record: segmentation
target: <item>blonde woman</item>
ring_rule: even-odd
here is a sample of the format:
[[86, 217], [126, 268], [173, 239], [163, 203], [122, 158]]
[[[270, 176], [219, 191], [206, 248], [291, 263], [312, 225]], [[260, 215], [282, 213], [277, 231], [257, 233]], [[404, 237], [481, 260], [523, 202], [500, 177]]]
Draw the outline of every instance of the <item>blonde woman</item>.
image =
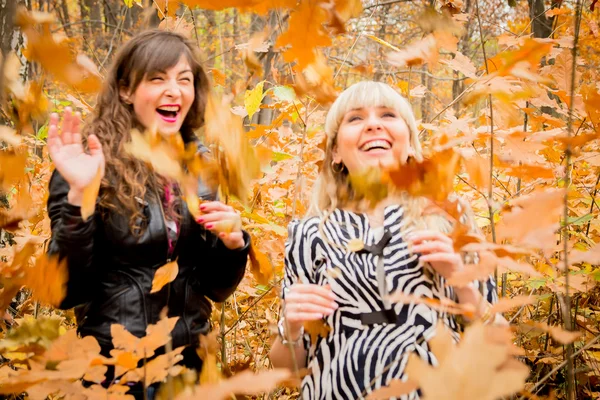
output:
[[[415, 353], [430, 363], [435, 363], [435, 358], [429, 350], [428, 341], [434, 336], [437, 323], [441, 321], [451, 330], [458, 332], [459, 326], [452, 315], [437, 312], [422, 304], [390, 304], [387, 295], [401, 289], [405, 293], [437, 299], [445, 297], [473, 305], [480, 316], [487, 312], [489, 302], [497, 300], [494, 280], [459, 288], [448, 287], [443, 281], [464, 267], [462, 256], [453, 250], [452, 241], [444, 232], [450, 223], [428, 223], [429, 229], [417, 229], [414, 216], [419, 216], [422, 202], [417, 199], [407, 199], [390, 204], [389, 199], [366, 213], [359, 212], [345, 200], [353, 193], [349, 176], [360, 174], [368, 168], [403, 163], [411, 156], [422, 159], [415, 118], [408, 102], [388, 85], [376, 82], [361, 82], [345, 90], [333, 104], [326, 118], [327, 145], [324, 166], [316, 186], [314, 199], [308, 217], [290, 226], [290, 234], [286, 245], [285, 276], [282, 294], [284, 302], [283, 315], [279, 323], [279, 337], [271, 349], [271, 360], [275, 367], [307, 367], [310, 373], [303, 379], [301, 391], [304, 399], [358, 399], [396, 379], [405, 379], [404, 371], [409, 353]], [[303, 330], [304, 322], [322, 320], [331, 328], [328, 334], [313, 341]], [[348, 243], [353, 239], [361, 239], [365, 245], [363, 250], [356, 252], [347, 251]], [[419, 399], [417, 390], [402, 399]]]

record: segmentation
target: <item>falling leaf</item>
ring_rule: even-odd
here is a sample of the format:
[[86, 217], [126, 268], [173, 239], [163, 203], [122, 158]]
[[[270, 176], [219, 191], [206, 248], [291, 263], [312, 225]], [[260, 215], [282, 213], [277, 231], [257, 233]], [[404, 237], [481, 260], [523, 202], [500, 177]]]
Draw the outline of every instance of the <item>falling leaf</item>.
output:
[[58, 255], [53, 255], [43, 254], [38, 257], [34, 266], [27, 270], [23, 280], [23, 284], [31, 289], [34, 298], [43, 303], [58, 307], [66, 295], [68, 276], [67, 261], [65, 257], [60, 261]]
[[264, 81], [261, 81], [251, 90], [245, 92], [244, 100], [244, 104], [248, 114], [248, 117], [251, 119], [255, 113], [259, 110], [262, 100], [264, 96], [263, 91]]
[[152, 283], [152, 288], [150, 293], [155, 293], [159, 291], [166, 285], [173, 281], [176, 278], [179, 271], [177, 260], [175, 260], [164, 265], [156, 270]]
[[490, 183], [490, 162], [478, 155], [474, 154], [473, 156], [463, 158], [466, 170], [473, 182], [479, 189], [484, 190], [488, 188]]
[[85, 221], [94, 214], [96, 206], [96, 201], [99, 193], [102, 176], [102, 170], [100, 166], [93, 180], [84, 188], [83, 193], [81, 208], [81, 216], [83, 221]]
[[[529, 374], [529, 368], [511, 357], [510, 351], [512, 346], [509, 335], [497, 335], [495, 331], [504, 328], [489, 326], [476, 322], [466, 329], [464, 336], [459, 344], [455, 345], [452, 340], [446, 338], [444, 346], [432, 346], [432, 351], [436, 357], [440, 358], [438, 367], [433, 367], [414, 353], [410, 355], [405, 371], [409, 380], [417, 382], [421, 391], [423, 400], [439, 399], [456, 400], [469, 399], [492, 400], [517, 393], [524, 387], [525, 381]], [[441, 325], [437, 327], [436, 336], [443, 335], [443, 330], [449, 329]], [[491, 340], [495, 337], [503, 339]]]
[[456, 52], [454, 58], [451, 60], [441, 60], [440, 62], [448, 66], [454, 70], [460, 72], [466, 76], [473, 79], [477, 78], [476, 72], [476, 68], [471, 60], [464, 55], [460, 52]]
[[426, 63], [435, 63], [438, 56], [437, 47], [437, 43], [435, 39], [431, 34], [418, 41], [413, 43], [405, 49], [387, 54], [387, 59], [390, 64], [397, 67], [412, 67], [419, 66]]
[[184, 358], [181, 354], [185, 347], [180, 347], [165, 354], [162, 354], [148, 361], [144, 366], [128, 372], [121, 378], [126, 382], [144, 382], [147, 387], [156, 382], [162, 382], [166, 379], [168, 375], [174, 376], [179, 374], [184, 366], [176, 365]]
[[[262, 75], [263, 71], [263, 67], [261, 62], [254, 53], [257, 52], [268, 52], [269, 44], [264, 40], [268, 37], [268, 33], [266, 32], [260, 32], [253, 34], [248, 43], [243, 46], [236, 46], [237, 49], [241, 48], [242, 52], [242, 57], [247, 67], [258, 75]], [[262, 94], [262, 86], [264, 80], [261, 84], [261, 96]]]
[[537, 322], [532, 321], [525, 323], [525, 326], [532, 327], [536, 328], [548, 333], [552, 336], [554, 340], [563, 345], [566, 345], [571, 343], [578, 339], [581, 335], [581, 332], [572, 331], [568, 331], [559, 326], [551, 326], [544, 322]]
[[495, 304], [494, 304], [490, 310], [491, 313], [503, 313], [509, 311], [514, 308], [532, 304], [536, 303], [538, 297], [534, 296], [526, 296], [515, 296], [511, 298], [507, 297], [502, 298]]
[[8, 349], [12, 351], [22, 351], [23, 349], [40, 354], [50, 347], [53, 341], [57, 339], [60, 335], [60, 326], [62, 321], [60, 318], [43, 316], [39, 318], [34, 318], [30, 315], [26, 315], [19, 323], [16, 327], [8, 331], [0, 342], [0, 349]]
[[148, 325], [146, 329], [146, 336], [139, 338], [133, 335], [125, 329], [122, 325], [116, 324], [111, 324], [111, 331], [112, 341], [114, 348], [132, 352], [137, 358], [149, 358], [153, 356], [156, 349], [167, 344], [171, 338], [170, 334], [178, 320], [178, 317], [172, 317], [170, 318], [162, 318], [155, 324]]
[[16, 147], [20, 145], [22, 141], [21, 137], [16, 134], [15, 130], [7, 126], [0, 126], [0, 141], [5, 141], [8, 145]]
[[407, 294], [400, 290], [399, 290], [389, 295], [388, 300], [393, 303], [412, 304], [423, 304], [434, 310], [453, 314], [464, 315], [469, 318], [473, 317], [476, 308], [470, 304], [465, 304], [457, 303], [447, 298], [443, 298], [439, 299], [429, 298], [417, 295]]
[[584, 262], [594, 265], [600, 264], [600, 244], [597, 243], [586, 252], [574, 251], [569, 254], [568, 260], [570, 264], [576, 264]]
[[290, 16], [288, 30], [279, 36], [275, 44], [275, 48], [283, 48], [288, 46], [292, 47], [283, 51], [283, 57], [286, 62], [292, 62], [297, 61], [298, 67], [302, 69], [314, 63], [316, 59], [315, 50], [319, 47], [325, 47], [331, 45], [331, 40], [324, 30], [323, 25], [327, 20], [327, 11], [322, 7], [322, 3], [316, 0], [306, 0], [301, 2], [299, 6]]
[[326, 338], [329, 334], [331, 330], [331, 326], [327, 325], [326, 320], [320, 319], [318, 320], [308, 321], [304, 322], [303, 326], [305, 333], [309, 334], [311, 343], [316, 343], [318, 337]]
[[4, 190], [8, 190], [16, 183], [25, 176], [25, 170], [28, 155], [27, 152], [19, 151], [17, 152], [5, 150], [0, 152], [0, 189]]
[[254, 244], [251, 244], [249, 255], [249, 259], [251, 271], [254, 277], [258, 283], [264, 285], [268, 283], [272, 276], [274, 272], [271, 261], [269, 259], [262, 251], [258, 250]]
[[313, 98], [319, 103], [324, 105], [332, 102], [337, 98], [337, 93], [334, 86], [333, 77], [333, 69], [327, 65], [325, 58], [320, 52], [317, 51], [314, 62], [309, 65], [300, 73], [295, 73], [296, 83], [293, 88], [298, 96], [306, 95]]

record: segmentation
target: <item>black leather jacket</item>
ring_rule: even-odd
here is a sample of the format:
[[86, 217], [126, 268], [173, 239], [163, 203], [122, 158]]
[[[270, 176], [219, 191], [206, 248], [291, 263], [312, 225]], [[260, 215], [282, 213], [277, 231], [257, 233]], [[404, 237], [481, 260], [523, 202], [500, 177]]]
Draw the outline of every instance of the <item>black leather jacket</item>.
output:
[[[52, 236], [48, 251], [67, 258], [69, 277], [66, 297], [60, 307], [65, 309], [77, 306], [78, 330], [84, 336], [91, 335], [97, 338], [105, 354], [112, 348], [110, 325], [117, 322], [137, 337], [144, 336], [147, 325], [157, 322], [162, 308], [168, 306], [168, 315], [180, 317], [172, 333], [173, 348], [185, 345], [198, 345], [198, 334], [210, 331], [211, 300], [221, 302], [231, 295], [243, 277], [250, 243], [249, 235], [244, 231], [245, 247], [235, 250], [227, 249], [219, 239], [194, 221], [184, 201], [178, 239], [170, 259], [178, 259], [179, 272], [175, 280], [156, 293], [150, 294], [154, 272], [168, 261], [168, 245], [166, 225], [161, 204], [149, 197], [143, 203], [148, 226], [140, 237], [133, 236], [128, 229], [128, 218], [109, 211], [109, 217], [102, 217], [97, 205], [95, 215], [83, 222], [80, 213], [80, 208], [67, 203], [69, 185], [58, 172], [54, 171], [49, 184], [48, 212], [51, 220]], [[199, 196], [208, 200], [215, 200], [215, 195], [200, 184]]]

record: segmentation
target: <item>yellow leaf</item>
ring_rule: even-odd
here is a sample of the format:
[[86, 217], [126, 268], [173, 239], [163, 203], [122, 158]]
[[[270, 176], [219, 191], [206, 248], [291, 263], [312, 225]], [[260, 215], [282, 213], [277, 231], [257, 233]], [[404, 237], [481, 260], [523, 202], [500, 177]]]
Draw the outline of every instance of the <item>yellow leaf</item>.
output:
[[178, 273], [178, 266], [177, 259], [164, 265], [156, 270], [152, 283], [152, 288], [150, 293], [155, 293], [161, 290], [164, 286], [173, 281], [176, 277]]
[[102, 171], [99, 166], [95, 177], [89, 185], [84, 189], [81, 207], [81, 217], [85, 222], [88, 218], [94, 214], [102, 177]]
[[263, 93], [264, 81], [260, 81], [252, 90], [245, 91], [244, 104], [250, 120], [254, 114], [259, 110], [263, 97]]

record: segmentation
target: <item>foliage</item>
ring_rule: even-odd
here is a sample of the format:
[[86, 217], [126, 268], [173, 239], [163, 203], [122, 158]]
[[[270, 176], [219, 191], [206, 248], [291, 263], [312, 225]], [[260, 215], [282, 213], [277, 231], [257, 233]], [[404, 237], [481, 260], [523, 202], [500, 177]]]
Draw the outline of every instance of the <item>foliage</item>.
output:
[[[3, 57], [3, 89], [7, 92], [1, 115], [6, 126], [0, 127], [0, 192], [7, 200], [8, 208], [0, 208], [0, 290], [0, 306], [4, 315], [1, 345], [0, 394], [27, 392], [32, 399], [53, 396], [128, 399], [127, 387], [115, 383], [105, 390], [100, 384], [108, 366], [114, 366], [118, 376], [134, 381], [165, 382], [162, 398], [227, 398], [231, 393], [253, 395], [273, 390], [278, 382], [287, 383], [275, 393], [278, 398], [296, 397], [288, 371], [269, 371], [268, 351], [278, 313], [278, 287], [283, 271], [283, 248], [289, 220], [303, 216], [311, 199], [311, 188], [323, 160], [324, 110], [340, 90], [361, 79], [373, 79], [387, 82], [408, 97], [418, 117], [426, 160], [378, 174], [359, 176], [365, 200], [375, 200], [397, 189], [428, 197], [433, 211], [460, 220], [461, 208], [446, 198], [453, 190], [469, 202], [486, 239], [472, 237], [460, 223], [452, 234], [457, 250], [480, 253], [480, 260], [449, 282], [458, 286], [497, 271], [502, 299], [494, 308], [510, 320], [514, 333], [473, 323], [458, 346], [441, 330], [431, 344], [440, 365], [432, 367], [413, 359], [408, 368], [410, 382], [394, 382], [369, 396], [382, 399], [420, 386], [426, 398], [439, 398], [451, 390], [453, 398], [491, 398], [520, 393], [531, 398], [538, 393], [567, 398], [567, 372], [560, 367], [574, 345], [578, 398], [598, 398], [598, 312], [599, 251], [600, 111], [598, 11], [584, 9], [575, 60], [573, 54], [576, 10], [567, 2], [533, 18], [553, 18], [554, 36], [542, 39], [533, 29], [526, 1], [507, 9], [503, 0], [460, 1], [414, 2], [247, 0], [154, 0], [150, 6], [139, 0], [106, 0], [103, 16], [97, 1], [62, 1], [48, 13], [18, 11], [17, 23], [27, 45]], [[66, 279], [65, 265], [42, 254], [51, 231], [45, 204], [51, 167], [45, 144], [47, 113], [73, 106], [89, 114], [108, 62], [122, 41], [157, 18], [162, 29], [181, 31], [199, 44], [215, 88], [200, 136], [213, 149], [214, 159], [200, 158], [177, 139], [168, 141], [151, 131], [134, 133], [128, 151], [151, 164], [155, 170], [180, 182], [193, 215], [200, 213], [195, 184], [200, 175], [242, 214], [244, 228], [252, 236], [251, 269], [235, 294], [213, 313], [214, 334], [202, 348], [205, 367], [199, 376], [204, 385], [195, 386], [196, 374], [176, 365], [182, 349], [172, 349], [146, 362], [156, 349], [169, 344], [169, 334], [176, 321], [165, 318], [148, 328], [145, 338], [137, 338], [118, 325], [112, 327], [115, 349], [109, 358], [101, 356], [95, 339], [76, 337], [73, 314], [52, 309], [63, 299]], [[438, 303], [395, 293], [394, 301], [425, 302], [433, 310], [469, 315], [474, 311], [445, 299]], [[158, 290], [177, 276], [176, 260], [157, 270], [152, 290]], [[331, 328], [317, 321], [306, 328], [310, 335], [327, 335]], [[86, 206], [94, 207], [98, 182], [86, 189]], [[364, 244], [357, 238], [346, 251], [359, 251]], [[90, 12], [100, 14], [100, 23], [89, 21]], [[96, 384], [83, 388], [81, 378]]]

